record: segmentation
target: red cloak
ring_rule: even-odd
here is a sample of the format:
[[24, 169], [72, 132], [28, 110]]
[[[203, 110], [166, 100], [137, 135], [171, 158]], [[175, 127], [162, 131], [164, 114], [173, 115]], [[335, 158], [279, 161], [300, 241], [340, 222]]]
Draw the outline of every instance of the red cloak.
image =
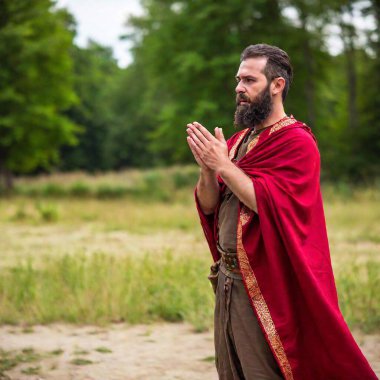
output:
[[[340, 311], [331, 262], [320, 185], [320, 158], [316, 140], [309, 127], [291, 117], [282, 120], [264, 131], [249, 144], [246, 155], [235, 164], [251, 178], [256, 194], [258, 215], [240, 202], [237, 227], [237, 254], [246, 290], [253, 309], [276, 360], [286, 380], [371, 380], [377, 378], [355, 341]], [[214, 260], [220, 257], [216, 248], [218, 204], [215, 214], [205, 215], [201, 210], [195, 193], [196, 202], [202, 226]], [[229, 157], [233, 158], [248, 129], [234, 134], [228, 141]], [[226, 187], [219, 176], [221, 194]]]

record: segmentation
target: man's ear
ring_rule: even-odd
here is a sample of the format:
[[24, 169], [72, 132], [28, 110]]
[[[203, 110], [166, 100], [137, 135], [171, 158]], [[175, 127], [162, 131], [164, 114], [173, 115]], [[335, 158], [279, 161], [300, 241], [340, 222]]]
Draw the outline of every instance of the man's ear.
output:
[[272, 82], [272, 95], [277, 95], [277, 94], [282, 92], [285, 86], [286, 81], [285, 80], [283, 77], [276, 77]]

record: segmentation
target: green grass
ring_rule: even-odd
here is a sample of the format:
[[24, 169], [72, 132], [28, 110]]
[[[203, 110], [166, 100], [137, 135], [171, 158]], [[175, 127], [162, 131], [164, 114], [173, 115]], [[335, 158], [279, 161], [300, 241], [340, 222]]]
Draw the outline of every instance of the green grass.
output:
[[212, 304], [213, 296], [207, 278], [208, 259], [195, 259], [188, 257], [175, 257], [169, 253], [157, 260], [152, 254], [137, 259], [130, 257], [116, 257], [100, 253], [89, 256], [83, 254], [67, 255], [59, 258], [46, 257], [43, 266], [33, 265], [32, 260], [4, 270], [0, 281], [0, 323], [48, 323], [58, 321], [86, 324], [102, 324], [114, 321], [125, 321], [131, 323], [147, 323], [160, 320], [175, 322], [185, 320], [191, 322], [198, 329], [203, 329], [211, 325]]
[[[19, 351], [7, 351], [0, 349], [0, 379], [3, 374], [3, 372], [7, 371], [17, 366], [22, 363], [30, 363], [35, 362], [41, 359], [41, 354], [37, 353], [31, 348], [25, 348]], [[37, 368], [36, 366], [32, 368]]]
[[41, 370], [41, 366], [32, 366], [21, 370], [22, 373], [28, 375], [36, 375], [40, 374]]
[[13, 195], [33, 197], [54, 198], [83, 198], [114, 199], [128, 197], [135, 199], [144, 199], [152, 201], [160, 201], [169, 202], [173, 197], [174, 193], [181, 193], [180, 189], [194, 187], [198, 178], [199, 170], [197, 166], [191, 165], [179, 167], [151, 169], [142, 171], [130, 170], [119, 173], [111, 173], [103, 175], [92, 175], [81, 173], [71, 173], [42, 176], [38, 178], [20, 178], [16, 179]]
[[[187, 257], [175, 257], [169, 253], [158, 260], [152, 254], [141, 258], [121, 257], [116, 258], [106, 254], [100, 254], [89, 256], [80, 254], [58, 258], [46, 257], [43, 267], [33, 265], [30, 261], [6, 270], [0, 280], [0, 323], [48, 323], [58, 321], [85, 324], [104, 324], [116, 321], [125, 321], [131, 323], [148, 323], [161, 320], [173, 322], [186, 321], [192, 323], [197, 330], [201, 331], [212, 326], [213, 294], [206, 278], [209, 260]], [[368, 331], [373, 331], [379, 328], [380, 303], [379, 280], [380, 262], [371, 261], [364, 264], [349, 264], [340, 269], [336, 277], [342, 311], [350, 326], [356, 326]]]
[[94, 363], [90, 360], [81, 358], [76, 358], [72, 360], [71, 363], [78, 366], [93, 364]]
[[106, 347], [99, 347], [95, 349], [96, 352], [97, 350], [97, 352], [106, 354], [107, 353], [112, 353], [112, 350]]
[[[16, 196], [0, 199], [0, 226], [2, 233], [0, 244], [0, 323], [29, 325], [62, 321], [73, 323], [106, 325], [111, 322], [148, 323], [156, 321], [189, 321], [199, 331], [212, 326], [213, 295], [207, 276], [211, 259], [194, 206], [193, 189], [198, 173], [196, 166], [115, 173], [93, 176], [78, 173], [34, 178], [18, 178]], [[350, 325], [368, 331], [380, 331], [379, 275], [380, 271], [380, 190], [375, 187], [359, 187], [342, 183], [336, 185], [324, 184], [323, 195], [332, 258], [342, 312]]]
[[367, 332], [375, 331], [380, 329], [380, 261], [369, 261], [365, 263], [355, 263], [347, 264], [345, 268], [338, 271], [336, 278], [339, 296], [340, 307], [347, 322], [351, 327], [357, 327]]

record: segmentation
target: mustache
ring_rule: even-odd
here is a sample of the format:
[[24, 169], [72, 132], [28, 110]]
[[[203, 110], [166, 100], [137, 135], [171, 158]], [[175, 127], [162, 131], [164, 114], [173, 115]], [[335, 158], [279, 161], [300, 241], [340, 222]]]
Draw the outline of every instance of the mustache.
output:
[[239, 93], [236, 97], [236, 103], [238, 106], [240, 102], [243, 101], [250, 102], [250, 100], [248, 96], [242, 93]]

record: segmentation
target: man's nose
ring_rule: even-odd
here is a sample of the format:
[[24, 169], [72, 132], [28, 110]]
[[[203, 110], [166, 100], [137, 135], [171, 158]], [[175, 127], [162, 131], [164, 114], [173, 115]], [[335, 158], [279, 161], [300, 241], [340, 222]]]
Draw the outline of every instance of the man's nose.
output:
[[235, 91], [237, 94], [246, 92], [245, 87], [243, 86], [241, 81], [239, 81], [236, 86]]

